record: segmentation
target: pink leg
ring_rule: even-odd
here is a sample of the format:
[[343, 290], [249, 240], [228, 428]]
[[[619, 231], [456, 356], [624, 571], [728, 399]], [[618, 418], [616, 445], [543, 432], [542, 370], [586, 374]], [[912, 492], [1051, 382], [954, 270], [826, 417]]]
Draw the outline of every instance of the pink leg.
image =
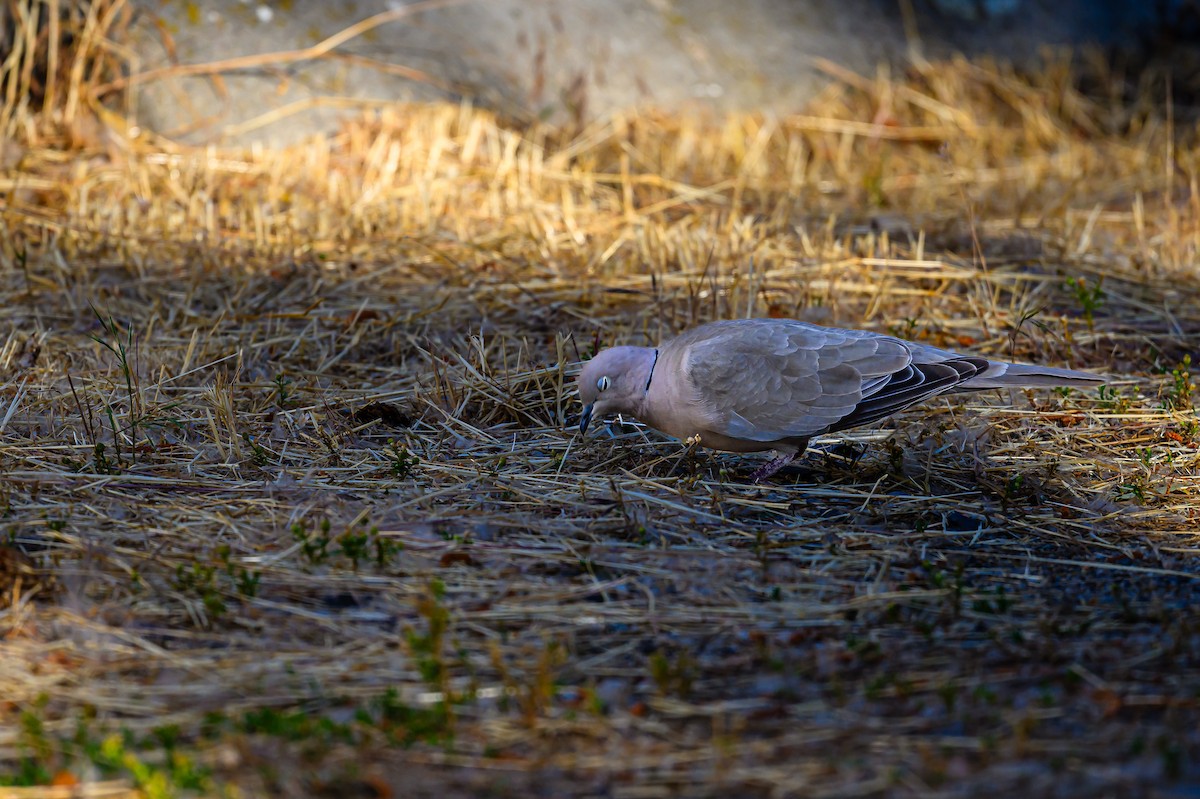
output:
[[798, 453], [794, 451], [790, 452], [781, 452], [758, 469], [751, 475], [751, 479], [754, 483], [758, 483], [770, 477], [792, 461]]

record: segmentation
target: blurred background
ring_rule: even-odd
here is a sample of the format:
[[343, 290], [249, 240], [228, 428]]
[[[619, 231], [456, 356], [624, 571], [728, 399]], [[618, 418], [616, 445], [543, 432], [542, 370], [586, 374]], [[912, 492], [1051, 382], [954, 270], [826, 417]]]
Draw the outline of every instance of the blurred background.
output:
[[[127, 3], [98, 3], [96, 23], [122, 27], [123, 71], [139, 74], [126, 109], [137, 123], [173, 139], [194, 143], [291, 143], [309, 134], [327, 132], [364, 105], [391, 100], [466, 100], [516, 118], [581, 122], [640, 105], [674, 109], [687, 105], [727, 110], [796, 111], [838, 77], [836, 66], [869, 75], [919, 59], [939, 60], [960, 52], [972, 57], [992, 56], [1031, 67], [1045, 46], [1094, 46], [1135, 69], [1154, 61], [1188, 75], [1192, 65], [1179, 47], [1196, 43], [1197, 5], [1189, 0], [765, 0], [730, 3], [720, 0], [518, 0], [362, 0], [356, 3], [132, 0]], [[11, 48], [16, 23], [40, 5], [7, 2], [6, 40]], [[46, 5], [65, 12], [71, 3]]]

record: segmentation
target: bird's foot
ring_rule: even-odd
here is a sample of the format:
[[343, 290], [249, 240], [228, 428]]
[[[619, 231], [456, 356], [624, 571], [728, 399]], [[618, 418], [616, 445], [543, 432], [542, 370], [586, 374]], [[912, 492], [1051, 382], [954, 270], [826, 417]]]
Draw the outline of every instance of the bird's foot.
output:
[[853, 442], [841, 441], [820, 450], [827, 463], [840, 461], [844, 465], [853, 468], [867, 452], [866, 446]]
[[759, 483], [773, 475], [785, 466], [789, 464], [796, 456], [797, 452], [783, 452], [765, 463], [751, 475], [751, 481], [755, 483]]

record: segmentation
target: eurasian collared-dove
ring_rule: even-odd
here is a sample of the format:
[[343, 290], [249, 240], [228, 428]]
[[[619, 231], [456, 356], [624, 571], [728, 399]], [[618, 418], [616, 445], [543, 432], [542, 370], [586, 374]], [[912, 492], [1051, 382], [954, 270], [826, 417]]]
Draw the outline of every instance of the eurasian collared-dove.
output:
[[775, 451], [776, 455], [752, 476], [756, 481], [772, 475], [805, 449], [811, 437], [876, 421], [924, 399], [951, 392], [1012, 387], [1090, 386], [1106, 382], [1101, 377], [1073, 370], [1008, 363], [954, 352], [867, 331], [825, 327], [788, 319], [746, 319], [708, 323], [689, 330], [655, 348], [620, 346], [604, 350], [586, 363], [577, 381], [584, 406], [579, 430], [585, 434], [592, 418], [612, 413], [626, 413], [667, 434], [684, 440], [699, 435], [702, 445], [733, 452]]

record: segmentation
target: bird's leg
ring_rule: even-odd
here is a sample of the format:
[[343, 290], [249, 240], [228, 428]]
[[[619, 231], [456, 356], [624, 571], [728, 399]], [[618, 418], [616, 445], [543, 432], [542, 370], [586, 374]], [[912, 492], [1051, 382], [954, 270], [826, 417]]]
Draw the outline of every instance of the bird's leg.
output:
[[754, 483], [758, 483], [770, 477], [792, 461], [806, 450], [808, 443], [808, 438], [796, 438], [781, 442], [780, 448], [775, 450], [774, 457], [764, 464], [751, 475], [751, 479]]
[[774, 457], [764, 464], [751, 475], [752, 482], [758, 483], [770, 477], [792, 461], [796, 456], [798, 452], [792, 451], [780, 452]]

